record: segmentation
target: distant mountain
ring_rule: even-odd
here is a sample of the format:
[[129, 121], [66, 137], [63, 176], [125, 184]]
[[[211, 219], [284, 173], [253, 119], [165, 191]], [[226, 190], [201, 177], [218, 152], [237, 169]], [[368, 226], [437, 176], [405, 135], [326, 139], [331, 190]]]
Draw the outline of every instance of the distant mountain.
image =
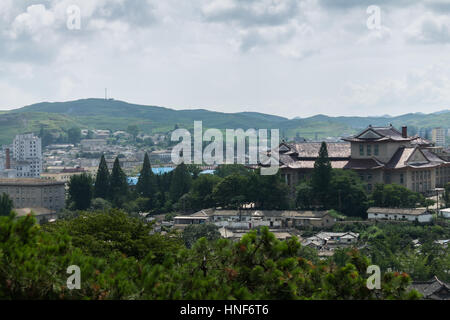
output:
[[138, 126], [141, 131], [146, 133], [169, 132], [177, 125], [189, 129], [193, 128], [194, 121], [202, 119], [204, 128], [233, 129], [264, 128], [268, 129], [279, 128], [281, 136], [291, 138], [299, 135], [308, 139], [345, 136], [353, 134], [369, 125], [378, 126], [385, 126], [391, 124], [398, 128], [404, 125], [410, 126], [410, 132], [415, 134], [420, 128], [445, 127], [450, 127], [450, 109], [430, 114], [422, 114], [412, 113], [393, 117], [389, 116], [373, 117], [332, 117], [324, 115], [317, 115], [310, 117], [289, 119], [268, 114], [253, 112], [228, 113], [216, 112], [203, 109], [187, 110], [177, 110], [156, 106], [149, 106], [133, 104], [117, 100], [93, 99], [83, 99], [74, 101], [49, 103], [45, 102], [31, 105], [18, 109], [6, 112], [0, 112], [0, 144], [10, 143], [16, 134], [30, 131], [39, 132], [41, 125], [54, 132], [66, 130], [74, 126], [82, 128], [120, 130], [125, 130], [130, 124]]
[[450, 111], [450, 109], [446, 109], [448, 110], [437, 111], [439, 112], [435, 112], [432, 114], [442, 114], [449, 113]]

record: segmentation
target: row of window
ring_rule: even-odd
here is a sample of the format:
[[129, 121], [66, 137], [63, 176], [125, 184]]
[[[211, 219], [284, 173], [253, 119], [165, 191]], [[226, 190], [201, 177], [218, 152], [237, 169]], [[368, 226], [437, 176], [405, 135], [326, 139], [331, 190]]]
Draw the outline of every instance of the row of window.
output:
[[[365, 156], [363, 155], [372, 156], [372, 145], [370, 144], [366, 145], [366, 149], [364, 146], [364, 144], [360, 144], [359, 147], [360, 152], [360, 156]], [[378, 156], [379, 154], [379, 146], [380, 145], [376, 144], [374, 145], [373, 146], [373, 155]]]

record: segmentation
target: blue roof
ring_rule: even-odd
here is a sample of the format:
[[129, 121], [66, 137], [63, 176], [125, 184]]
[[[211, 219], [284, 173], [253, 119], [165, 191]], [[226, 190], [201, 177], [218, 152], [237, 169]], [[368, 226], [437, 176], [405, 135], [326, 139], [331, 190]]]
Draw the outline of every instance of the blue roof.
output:
[[[156, 168], [152, 168], [153, 173], [157, 175], [160, 175], [168, 173], [174, 170], [174, 168], [172, 167], [158, 167]], [[135, 177], [127, 177], [127, 181], [129, 185], [134, 186], [137, 184], [140, 174], [136, 174], [138, 175]], [[215, 170], [204, 170], [199, 173], [200, 174], [214, 174], [215, 172]]]
[[138, 181], [138, 177], [127, 177], [127, 183], [132, 186], [135, 186], [136, 185]]
[[156, 168], [152, 168], [153, 173], [158, 175], [168, 173], [174, 170], [174, 168], [172, 167], [160, 167]]
[[199, 173], [200, 174], [214, 174], [215, 172], [215, 170], [204, 170]]

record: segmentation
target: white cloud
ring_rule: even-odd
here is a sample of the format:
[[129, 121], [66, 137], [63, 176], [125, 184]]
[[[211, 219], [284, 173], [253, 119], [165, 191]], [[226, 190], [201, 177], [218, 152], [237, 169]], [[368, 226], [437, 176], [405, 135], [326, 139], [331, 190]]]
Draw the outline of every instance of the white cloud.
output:
[[398, 79], [384, 79], [365, 84], [353, 83], [346, 83], [342, 98], [347, 105], [358, 106], [365, 109], [382, 107], [389, 108], [395, 108], [392, 113], [395, 113], [403, 109], [404, 112], [409, 112], [413, 108], [424, 108], [432, 106], [441, 106], [448, 105], [450, 98], [450, 85], [449, 68], [442, 65], [433, 65], [424, 70], [418, 70], [410, 71], [405, 77]]
[[428, 12], [415, 19], [404, 31], [407, 37], [411, 41], [421, 43], [450, 43], [450, 15], [441, 15], [434, 13]]
[[38, 4], [40, 5], [32, 5], [27, 8], [26, 12], [19, 15], [15, 18], [10, 32], [10, 36], [15, 39], [23, 33], [31, 35], [35, 40], [40, 40], [46, 29], [53, 26], [55, 19], [53, 12], [46, 9], [44, 5]]
[[[0, 0], [0, 88], [18, 95], [15, 100], [12, 95], [0, 95], [0, 106], [19, 106], [32, 98], [52, 101], [103, 95], [104, 88], [108, 87], [115, 97], [137, 102], [179, 108], [205, 108], [228, 112], [242, 111], [242, 105], [250, 110], [292, 116], [320, 113], [347, 114], [363, 114], [378, 110], [382, 113], [391, 113], [388, 108], [410, 111], [424, 111], [450, 104], [448, 81], [450, 58], [448, 54], [449, 20], [445, 3], [440, 0], [414, 1], [377, 1], [382, 11], [380, 30], [368, 30], [366, 8], [370, 1], [318, 0], [164, 0]], [[73, 4], [81, 7], [82, 30], [67, 30], [67, 7]], [[426, 67], [433, 61], [442, 61], [444, 67], [430, 71]]]

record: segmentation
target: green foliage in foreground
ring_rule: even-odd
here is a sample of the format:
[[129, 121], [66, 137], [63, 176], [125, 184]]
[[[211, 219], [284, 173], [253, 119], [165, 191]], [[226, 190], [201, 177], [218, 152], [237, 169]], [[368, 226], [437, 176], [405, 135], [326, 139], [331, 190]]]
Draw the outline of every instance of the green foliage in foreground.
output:
[[[379, 223], [375, 225], [354, 224], [350, 225], [335, 225], [333, 230], [338, 232], [347, 231], [358, 232], [362, 241], [366, 243], [366, 247], [360, 251], [369, 257], [373, 264], [379, 265], [382, 271], [389, 270], [406, 272], [416, 281], [426, 281], [436, 276], [441, 280], [445, 282], [450, 282], [450, 275], [448, 271], [450, 268], [450, 249], [434, 242], [437, 240], [450, 238], [450, 228], [438, 225], [417, 225], [410, 223], [393, 224], [391, 223]], [[418, 240], [419, 244], [415, 245], [412, 240]]]
[[0, 216], [4, 216], [8, 215], [11, 211], [13, 207], [13, 202], [9, 195], [5, 193], [1, 193], [3, 194], [0, 194]]
[[[407, 292], [406, 288], [410, 282], [409, 275], [387, 273], [382, 276], [382, 290], [375, 291], [366, 289], [366, 269], [370, 262], [356, 250], [350, 251], [341, 261], [342, 267], [331, 261], [314, 263], [303, 256], [304, 249], [297, 240], [279, 241], [266, 228], [251, 232], [235, 243], [224, 239], [212, 241], [202, 238], [190, 249], [176, 245], [177, 235], [149, 235], [145, 225], [137, 219], [133, 219], [118, 211], [82, 214], [77, 218], [49, 227], [49, 232], [36, 225], [32, 215], [16, 219], [13, 215], [0, 218], [0, 299], [405, 299], [418, 297], [416, 292]], [[71, 290], [66, 289], [66, 268], [71, 265], [78, 265], [81, 270], [81, 290]], [[118, 226], [114, 223], [119, 221], [123, 223]], [[139, 230], [133, 234], [133, 228]]]

